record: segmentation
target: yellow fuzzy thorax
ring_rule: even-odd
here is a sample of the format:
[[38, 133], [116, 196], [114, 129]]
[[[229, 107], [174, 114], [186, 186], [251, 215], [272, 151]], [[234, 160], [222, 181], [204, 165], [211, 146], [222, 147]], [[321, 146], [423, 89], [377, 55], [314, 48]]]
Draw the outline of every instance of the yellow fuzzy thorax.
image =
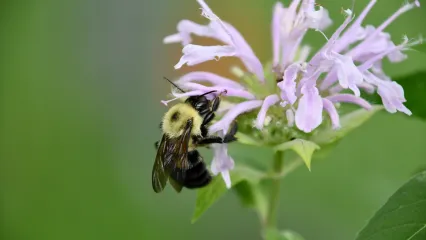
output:
[[[163, 118], [162, 127], [164, 133], [171, 137], [177, 137], [183, 134], [183, 131], [189, 119], [193, 119], [193, 125], [191, 135], [201, 135], [201, 126], [203, 119], [195, 109], [190, 105], [186, 103], [178, 103], [169, 109], [165, 114]], [[172, 117], [177, 115], [177, 119]]]

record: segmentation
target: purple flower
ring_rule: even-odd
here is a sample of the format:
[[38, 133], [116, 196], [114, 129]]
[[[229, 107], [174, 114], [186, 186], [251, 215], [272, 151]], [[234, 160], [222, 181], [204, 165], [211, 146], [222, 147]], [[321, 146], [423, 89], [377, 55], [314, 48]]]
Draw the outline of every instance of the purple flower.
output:
[[[345, 19], [329, 39], [322, 31], [332, 24], [327, 10], [322, 7], [316, 7], [315, 0], [293, 0], [286, 8], [281, 2], [276, 3], [273, 10], [272, 27], [272, 65], [265, 68], [239, 32], [230, 24], [221, 20], [209, 7], [204, 0], [197, 0], [201, 7], [202, 13], [210, 22], [206, 25], [201, 25], [188, 20], [182, 20], [177, 27], [178, 32], [165, 38], [163, 43], [173, 43], [180, 42], [183, 46], [183, 55], [174, 68], [178, 69], [185, 65], [191, 66], [207, 61], [224, 57], [238, 57], [249, 72], [242, 74], [245, 79], [244, 84], [207, 72], [192, 72], [181, 77], [175, 82], [187, 93], [173, 93], [175, 99], [188, 96], [201, 94], [211, 90], [226, 91], [226, 96], [241, 99], [235, 103], [230, 100], [226, 108], [221, 110], [222, 117], [209, 128], [210, 134], [226, 135], [232, 121], [244, 113], [260, 108], [253, 124], [260, 132], [265, 127], [269, 108], [282, 109], [273, 113], [283, 119], [288, 129], [294, 127], [305, 133], [310, 133], [322, 124], [327, 114], [333, 128], [340, 128], [339, 115], [335, 105], [342, 102], [355, 104], [369, 110], [372, 106], [360, 96], [360, 88], [369, 93], [377, 92], [381, 97], [385, 108], [390, 114], [399, 111], [409, 115], [411, 111], [404, 106], [405, 99], [402, 87], [385, 75], [381, 67], [383, 59], [387, 58], [391, 62], [399, 62], [407, 58], [403, 51], [416, 44], [420, 43], [422, 39], [410, 41], [405, 37], [401, 44], [393, 43], [389, 34], [384, 31], [389, 24], [402, 14], [420, 5], [417, 0], [404, 5], [377, 27], [369, 25], [364, 26], [363, 21], [377, 0], [371, 0], [359, 16], [355, 17], [351, 10], [345, 10]], [[213, 146], [215, 154], [212, 165], [212, 172], [216, 174], [221, 173], [228, 187], [230, 187], [229, 171], [234, 167], [234, 161], [227, 155], [227, 146], [223, 144]], [[322, 34], [326, 40], [324, 46], [311, 56], [309, 46], [302, 43], [307, 30], [313, 30]], [[224, 45], [209, 46], [193, 45], [191, 34], [218, 40]], [[271, 82], [276, 89], [269, 88]], [[346, 89], [350, 90], [353, 94], [346, 92]]]

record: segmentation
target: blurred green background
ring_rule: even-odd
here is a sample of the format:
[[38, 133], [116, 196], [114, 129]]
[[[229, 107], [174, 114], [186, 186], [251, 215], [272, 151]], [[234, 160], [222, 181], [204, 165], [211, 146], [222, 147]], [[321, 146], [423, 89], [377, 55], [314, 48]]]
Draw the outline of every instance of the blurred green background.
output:
[[[184, 67], [183, 71], [174, 71], [173, 66], [180, 57], [181, 45], [162, 45], [163, 37], [174, 32], [178, 21], [183, 18], [205, 23], [195, 0], [123, 0], [23, 1], [1, 1], [0, 9], [0, 239], [10, 240], [55, 239], [236, 239], [261, 239], [256, 214], [241, 207], [232, 191], [214, 205], [196, 224], [190, 224], [196, 196], [195, 192], [187, 191], [177, 194], [169, 187], [163, 194], [154, 194], [151, 187], [151, 170], [155, 155], [153, 143], [160, 138], [159, 121], [166, 108], [159, 103], [171, 89], [162, 77], [174, 78], [193, 68]], [[312, 173], [302, 167], [287, 177], [283, 182], [279, 219], [280, 228], [289, 228], [299, 232], [308, 240], [341, 240], [352, 239], [378, 207], [404, 182], [413, 174], [426, 166], [426, 123], [398, 114], [393, 115], [382, 112], [343, 140], [326, 160], [314, 161]], [[221, 18], [234, 24], [246, 38], [263, 62], [271, 57], [270, 22], [274, 0], [209, 0], [209, 4]], [[387, 29], [397, 43], [405, 33], [410, 37], [426, 36], [426, 7], [408, 12]], [[426, 48], [420, 46], [417, 51], [410, 51], [407, 62], [391, 66], [386, 65], [387, 72], [393, 77], [426, 68]], [[379, 1], [366, 21], [377, 25], [402, 5], [402, 0]], [[268, 161], [270, 154], [266, 151], [235, 145], [231, 151], [237, 163], [242, 159], [249, 158], [259, 161]], [[334, 22], [327, 35], [342, 22], [341, 7], [350, 7], [350, 1], [322, 0], [319, 3], [329, 10]], [[224, 58], [221, 62], [202, 64], [196, 69], [210, 69], [228, 76], [228, 64], [238, 62]], [[325, 41], [318, 33], [310, 32], [306, 41], [319, 47]], [[356, 0], [357, 14], [367, 1]], [[205, 158], [210, 161], [211, 153], [205, 150]]]

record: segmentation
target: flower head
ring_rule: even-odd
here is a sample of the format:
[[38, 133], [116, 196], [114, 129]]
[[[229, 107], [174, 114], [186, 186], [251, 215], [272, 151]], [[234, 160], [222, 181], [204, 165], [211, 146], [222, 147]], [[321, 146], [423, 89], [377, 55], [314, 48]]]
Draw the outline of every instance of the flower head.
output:
[[[407, 58], [403, 51], [413, 45], [418, 44], [421, 40], [409, 42], [407, 38], [400, 44], [393, 43], [389, 33], [384, 32], [387, 26], [402, 14], [420, 5], [417, 0], [404, 5], [377, 27], [363, 24], [365, 18], [376, 2], [371, 0], [358, 17], [350, 10], [344, 10], [345, 18], [329, 39], [322, 31], [330, 26], [332, 22], [326, 9], [316, 5], [314, 0], [294, 0], [286, 7], [280, 2], [276, 3], [273, 10], [272, 27], [272, 64], [263, 65], [239, 32], [230, 24], [221, 20], [209, 7], [204, 0], [196, 0], [202, 9], [202, 13], [210, 22], [206, 25], [201, 25], [188, 20], [182, 20], [177, 27], [178, 32], [165, 38], [164, 43], [181, 43], [183, 56], [175, 66], [176, 70], [186, 65], [190, 66], [222, 57], [238, 57], [248, 72], [236, 68], [239, 82], [207, 72], [191, 72], [179, 78], [175, 83], [188, 92], [172, 94], [177, 98], [201, 94], [212, 90], [227, 91], [225, 99], [227, 106], [220, 111], [221, 118], [209, 128], [210, 134], [225, 135], [234, 119], [239, 119], [240, 131], [249, 132], [256, 137], [271, 144], [284, 141], [294, 137], [312, 133], [321, 126], [330, 123], [335, 130], [340, 127], [339, 115], [337, 109], [338, 104], [342, 102], [355, 104], [367, 109], [371, 108], [370, 103], [361, 97], [361, 90], [371, 93], [376, 91], [381, 96], [385, 109], [392, 114], [398, 111], [411, 115], [411, 111], [404, 106], [405, 99], [402, 87], [385, 75], [381, 67], [382, 60], [386, 58], [391, 62], [398, 62]], [[230, 187], [229, 171], [234, 167], [234, 162], [227, 152], [227, 146], [223, 144], [213, 146], [215, 154], [211, 169], [214, 174], [221, 173], [228, 187]], [[310, 55], [310, 47], [302, 41], [308, 30], [316, 31], [324, 35], [326, 42], [316, 53]], [[192, 44], [191, 34], [218, 40], [224, 45], [204, 46]]]

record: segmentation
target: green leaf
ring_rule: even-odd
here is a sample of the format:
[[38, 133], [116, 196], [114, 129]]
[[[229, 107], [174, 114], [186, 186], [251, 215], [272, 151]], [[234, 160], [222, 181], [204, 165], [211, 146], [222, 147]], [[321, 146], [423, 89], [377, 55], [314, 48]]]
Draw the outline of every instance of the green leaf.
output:
[[299, 234], [293, 231], [289, 230], [283, 230], [285, 231], [281, 231], [281, 235], [285, 237], [289, 240], [304, 240], [304, 238]]
[[244, 207], [250, 208], [254, 208], [256, 205], [255, 195], [253, 187], [248, 181], [241, 181], [241, 182], [234, 186], [233, 190], [234, 190], [238, 197]]
[[[228, 189], [226, 187], [221, 175], [216, 175], [213, 179], [211, 183], [207, 186], [197, 191], [197, 197], [195, 209], [191, 222], [195, 223], [206, 210], [217, 201], [226, 193]], [[230, 172], [232, 187], [240, 183], [241, 181], [246, 180], [252, 183], [257, 183], [266, 176], [263, 173], [246, 166], [240, 165], [235, 167], [235, 169]]]
[[259, 141], [254, 139], [247, 135], [240, 132], [237, 132], [236, 137], [238, 141], [239, 142], [243, 144], [250, 145], [259, 146], [262, 144]]
[[243, 206], [247, 207], [248, 208], [255, 209], [263, 220], [266, 216], [267, 211], [268, 203], [266, 196], [260, 185], [258, 184], [251, 183], [247, 181], [242, 181], [233, 188], [235, 192], [240, 200]]
[[358, 234], [356, 240], [386, 240], [393, 239], [416, 240], [425, 240], [426, 238], [426, 171], [415, 176], [393, 194], [384, 205], [373, 217], [363, 229]]
[[274, 149], [276, 151], [284, 151], [290, 149], [294, 151], [302, 158], [309, 170], [311, 170], [311, 159], [314, 151], [320, 149], [320, 148], [316, 143], [309, 141], [301, 139], [297, 139], [275, 146]]
[[336, 130], [331, 128], [324, 130], [313, 136], [310, 140], [316, 143], [321, 146], [330, 144], [339, 140], [353, 130], [361, 125], [374, 115], [379, 110], [383, 109], [383, 106], [378, 105], [374, 105], [372, 109], [368, 110], [363, 109], [359, 109], [343, 116], [340, 119], [341, 128]]
[[[426, 103], [425, 105], [426, 99], [426, 71], [421, 71], [407, 76], [395, 78], [394, 80], [403, 87], [405, 97], [407, 101], [404, 104], [407, 108], [411, 110], [414, 116], [426, 120]], [[377, 93], [372, 95], [366, 95], [366, 97], [370, 102], [381, 103], [381, 98]]]
[[280, 230], [269, 228], [271, 229], [267, 229], [265, 233], [265, 239], [268, 240], [304, 240], [304, 238], [299, 234], [293, 231], [289, 230], [279, 231]]

